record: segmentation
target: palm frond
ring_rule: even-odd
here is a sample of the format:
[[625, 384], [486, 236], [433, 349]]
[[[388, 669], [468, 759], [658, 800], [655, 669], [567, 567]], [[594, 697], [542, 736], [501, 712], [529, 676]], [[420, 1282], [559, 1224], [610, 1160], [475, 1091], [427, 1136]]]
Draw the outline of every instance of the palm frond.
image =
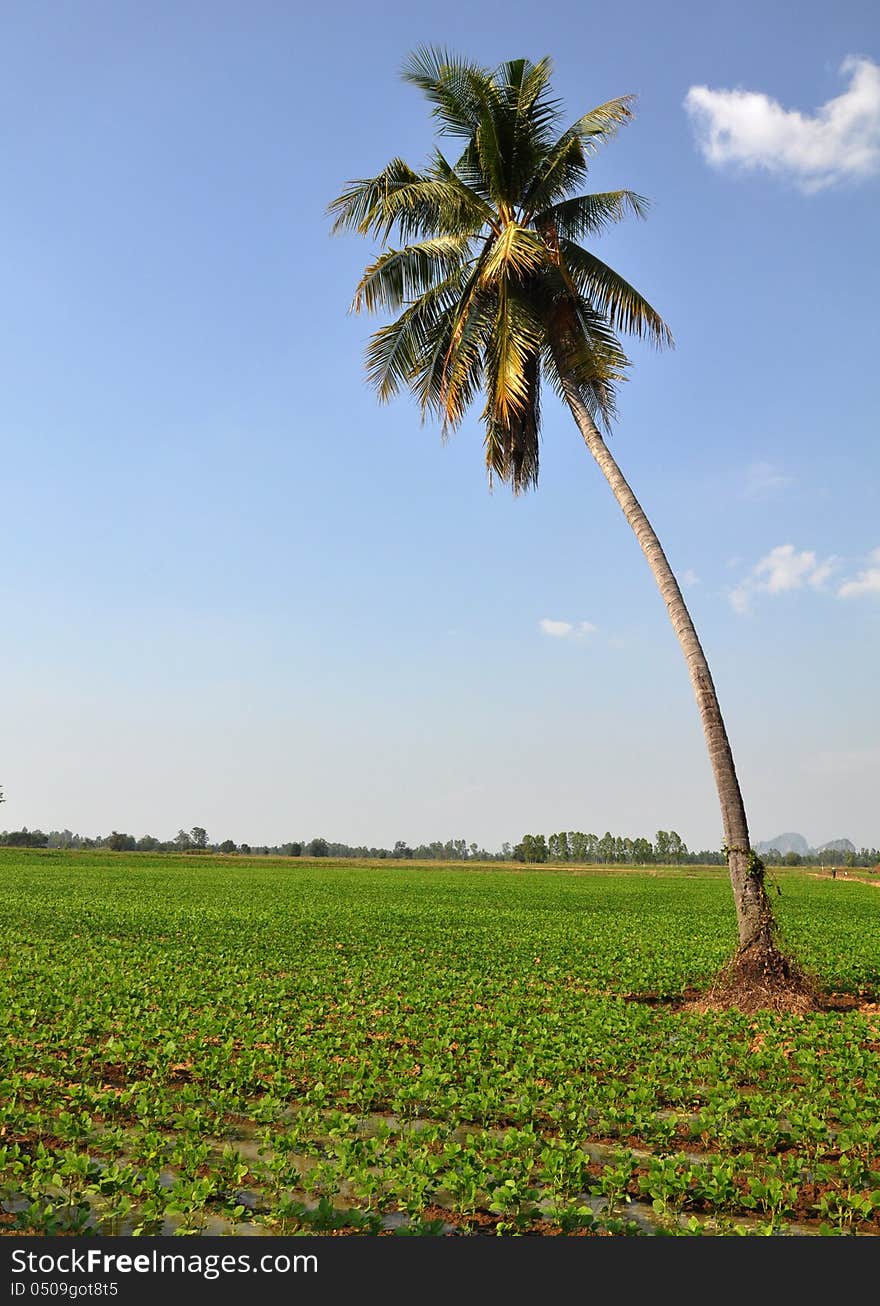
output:
[[416, 172], [401, 158], [393, 158], [376, 177], [359, 179], [349, 182], [346, 189], [328, 205], [327, 212], [334, 220], [331, 229], [332, 235], [348, 229], [362, 235], [371, 234], [377, 218], [388, 195], [401, 188], [415, 184], [423, 180], [422, 176]]
[[525, 59], [502, 65], [500, 71], [510, 86], [516, 88], [516, 112], [518, 123], [528, 125], [529, 133], [543, 141], [545, 133], [559, 122], [561, 111], [561, 102], [547, 94], [552, 66], [552, 62], [549, 57], [544, 57], [534, 64]]
[[549, 151], [544, 155], [524, 191], [520, 200], [524, 221], [530, 220], [533, 215], [548, 208], [584, 182], [588, 171], [584, 150], [581, 141], [575, 136], [563, 138]]
[[649, 205], [648, 199], [628, 190], [620, 190], [576, 196], [560, 202], [538, 214], [535, 219], [536, 225], [541, 226], [546, 223], [552, 223], [558, 237], [577, 241], [589, 234], [601, 234], [608, 226], [620, 222], [629, 212], [642, 219], [646, 216]]
[[467, 138], [477, 130], [487, 93], [491, 93], [492, 83], [491, 74], [479, 65], [455, 55], [439, 47], [423, 46], [414, 51], [405, 62], [401, 73], [403, 80], [421, 89], [433, 107], [432, 113], [445, 134]]
[[522, 414], [528, 402], [529, 388], [526, 361], [539, 351], [543, 340], [543, 323], [536, 318], [527, 300], [518, 296], [507, 283], [502, 282], [498, 289], [496, 313], [486, 355], [487, 410], [495, 421], [507, 426], [512, 416]]
[[634, 95], [625, 95], [608, 101], [589, 111], [574, 122], [563, 137], [575, 137], [580, 140], [586, 152], [593, 153], [601, 144], [605, 143], [612, 137], [619, 127], [631, 121], [634, 115], [632, 108], [636, 98]]
[[457, 181], [417, 173], [401, 159], [394, 159], [377, 177], [355, 181], [327, 207], [334, 219], [332, 231], [351, 230], [386, 241], [395, 226], [403, 240], [439, 234], [472, 233], [478, 231], [492, 214], [486, 205]]
[[518, 60], [516, 66], [507, 66], [512, 86], [516, 91], [515, 111], [511, 134], [512, 142], [508, 172], [509, 191], [514, 205], [520, 205], [524, 193], [547, 151], [552, 140], [552, 132], [557, 126], [560, 116], [560, 103], [548, 94], [549, 77], [552, 65], [550, 59], [544, 58], [537, 65]]
[[544, 355], [545, 368], [557, 393], [565, 400], [565, 388], [561, 378], [563, 372], [575, 381], [579, 393], [598, 426], [608, 431], [616, 414], [616, 393], [618, 385], [625, 380], [629, 361], [619, 341], [605, 318], [586, 301], [565, 296], [555, 306], [547, 350]]
[[613, 269], [581, 246], [571, 241], [560, 241], [561, 257], [571, 277], [586, 300], [606, 317], [612, 327], [641, 338], [645, 337], [658, 347], [671, 347], [674, 343], [671, 331], [660, 315], [641, 294]]
[[488, 180], [483, 173], [478, 152], [474, 142], [469, 142], [453, 166], [454, 175], [472, 192], [485, 201], [493, 210], [497, 220], [497, 214], [494, 208]]
[[481, 280], [484, 286], [503, 277], [513, 277], [520, 280], [544, 266], [548, 260], [548, 249], [538, 233], [531, 229], [509, 221], [498, 236], [491, 241], [482, 264]]
[[502, 136], [497, 116], [487, 107], [481, 116], [480, 122], [473, 139], [481, 174], [484, 179], [490, 198], [501, 213], [502, 219], [508, 215], [510, 202], [506, 165], [510, 154], [508, 143]]
[[622, 125], [630, 121], [633, 116], [632, 107], [635, 97], [630, 95], [611, 100], [593, 109], [575, 121], [547, 152], [543, 166], [524, 197], [523, 204], [531, 213], [542, 211], [567, 194], [586, 177], [588, 157]]
[[521, 410], [509, 413], [502, 419], [488, 405], [484, 411], [484, 453], [490, 487], [495, 477], [509, 484], [515, 496], [537, 485], [539, 469], [540, 403], [540, 383], [541, 367], [540, 350], [528, 353], [523, 362], [526, 397]]
[[441, 420], [441, 433], [444, 438], [459, 425], [481, 386], [484, 354], [492, 331], [495, 314], [495, 295], [477, 290], [446, 314], [441, 328], [426, 345], [420, 364], [419, 380], [414, 388], [423, 412], [434, 411]]
[[[417, 391], [423, 414], [431, 407], [441, 416], [443, 437], [456, 425], [468, 401], [460, 406], [456, 399], [456, 377], [461, 369], [469, 375], [468, 351], [484, 323], [489, 324], [491, 317], [489, 311], [494, 303], [494, 291], [486, 292], [482, 285], [482, 272], [491, 244], [486, 240], [460, 289], [452, 312], [444, 319], [443, 328], [435, 333], [434, 340], [426, 344]], [[458, 357], [459, 348], [463, 351], [462, 358]]]
[[399, 249], [386, 250], [365, 271], [358, 285], [351, 308], [355, 313], [364, 310], [371, 313], [380, 308], [395, 310], [417, 298], [424, 292], [450, 277], [457, 270], [463, 270], [472, 256], [472, 238], [466, 235], [441, 236]]
[[425, 293], [396, 319], [374, 333], [368, 342], [365, 354], [366, 379], [376, 389], [380, 402], [386, 402], [403, 388], [409, 387], [417, 380], [426, 345], [441, 331], [444, 320], [454, 314], [461, 282], [459, 273]]
[[498, 214], [491, 202], [491, 198], [487, 184], [480, 170], [475, 148], [470, 145], [465, 153], [470, 159], [460, 167], [461, 160], [454, 167], [439, 150], [435, 150], [428, 167], [428, 175], [450, 186], [459, 187], [463, 190], [466, 201], [476, 215], [477, 211], [483, 214], [485, 226], [495, 229], [499, 227]]

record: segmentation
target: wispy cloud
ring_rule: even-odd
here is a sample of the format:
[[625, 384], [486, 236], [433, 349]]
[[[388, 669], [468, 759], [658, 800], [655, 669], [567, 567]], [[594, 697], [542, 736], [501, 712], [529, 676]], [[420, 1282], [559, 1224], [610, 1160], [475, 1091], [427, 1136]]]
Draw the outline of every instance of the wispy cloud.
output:
[[869, 746], [851, 749], [823, 751], [805, 757], [800, 764], [800, 769], [808, 774], [828, 776], [863, 775], [866, 770], [880, 768], [880, 747]]
[[840, 65], [840, 72], [851, 77], [846, 92], [824, 103], [811, 115], [785, 107], [765, 93], [740, 89], [715, 89], [697, 85], [690, 88], [683, 104], [691, 118], [703, 157], [713, 166], [734, 165], [746, 170], [764, 169], [794, 180], [804, 191], [813, 192], [845, 180], [867, 178], [880, 172], [880, 67], [869, 58], [850, 55]]
[[694, 587], [700, 583], [700, 579], [695, 570], [688, 568], [682, 573], [682, 584], [688, 588]]
[[544, 618], [539, 621], [539, 628], [543, 634], [553, 638], [580, 640], [585, 640], [598, 629], [595, 625], [587, 621], [574, 622]]
[[880, 594], [880, 548], [873, 551], [868, 557], [868, 565], [854, 577], [843, 581], [837, 591], [838, 597], [846, 599], [874, 593]]
[[749, 612], [753, 596], [757, 593], [776, 595], [808, 586], [814, 589], [823, 588], [835, 566], [835, 560], [832, 556], [819, 562], [814, 551], [810, 550], [797, 551], [793, 544], [785, 544], [776, 547], [758, 561], [749, 574], [738, 583], [729, 595], [731, 604], [738, 613]]
[[763, 461], [756, 461], [749, 465], [746, 473], [745, 496], [750, 499], [765, 499], [773, 496], [788, 486], [792, 484], [793, 480], [791, 476], [784, 474], [770, 463]]

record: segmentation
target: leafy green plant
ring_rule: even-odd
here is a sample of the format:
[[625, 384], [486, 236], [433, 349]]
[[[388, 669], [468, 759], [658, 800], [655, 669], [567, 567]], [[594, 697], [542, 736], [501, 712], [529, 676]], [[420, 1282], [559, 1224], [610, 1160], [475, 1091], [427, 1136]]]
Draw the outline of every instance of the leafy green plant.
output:
[[[353, 1234], [381, 1228], [384, 1211], [432, 1230], [444, 1205], [460, 1227], [628, 1235], [652, 1227], [777, 1233], [790, 1221], [849, 1235], [880, 1231], [880, 1074], [875, 1017], [857, 1008], [802, 1017], [691, 1012], [677, 1005], [683, 988], [709, 978], [730, 947], [723, 872], [689, 872], [687, 890], [708, 929], [693, 940], [676, 876], [576, 875], [565, 869], [513, 876], [504, 871], [335, 866], [238, 869], [205, 859], [70, 853], [44, 863], [39, 852], [1, 849], [4, 911], [0, 926], [0, 997], [8, 1036], [0, 1053], [0, 1198], [16, 1231], [56, 1235], [78, 1230], [144, 1235], [254, 1225], [285, 1234], [312, 1230], [326, 1220]], [[854, 994], [880, 973], [874, 888], [856, 885], [826, 913], [827, 884], [784, 872], [783, 922], [833, 984]]]

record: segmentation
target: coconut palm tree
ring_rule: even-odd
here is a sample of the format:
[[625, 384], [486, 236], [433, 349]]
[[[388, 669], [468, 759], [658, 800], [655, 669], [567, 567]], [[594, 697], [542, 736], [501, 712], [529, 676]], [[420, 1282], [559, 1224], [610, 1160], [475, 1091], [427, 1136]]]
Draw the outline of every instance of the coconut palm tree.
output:
[[426, 94], [440, 133], [456, 146], [451, 159], [438, 148], [420, 172], [396, 157], [375, 177], [354, 181], [328, 206], [336, 231], [352, 230], [379, 240], [383, 248], [359, 281], [352, 306], [355, 311], [390, 311], [398, 316], [372, 335], [366, 353], [367, 376], [383, 402], [408, 387], [426, 415], [439, 417], [444, 437], [460, 425], [475, 398], [482, 395], [485, 459], [489, 477], [508, 484], [516, 495], [538, 483], [541, 388], [549, 385], [569, 408], [585, 444], [606, 478], [651, 567], [685, 657], [701, 716], [719, 799], [740, 940], [735, 963], [746, 986], [790, 979], [789, 964], [774, 943], [776, 924], [765, 887], [763, 865], [751, 849], [745, 808], [711, 673], [681, 591], [655, 532], [605, 442], [615, 413], [615, 392], [629, 365], [618, 336], [626, 332], [661, 347], [673, 343], [668, 326], [637, 290], [582, 243], [628, 215], [644, 216], [648, 201], [629, 190], [580, 194], [592, 153], [632, 117], [631, 97], [616, 98], [593, 109], [562, 131], [560, 103], [550, 94], [550, 60], [505, 62], [493, 71], [441, 50], [423, 47], [407, 59], [402, 77]]

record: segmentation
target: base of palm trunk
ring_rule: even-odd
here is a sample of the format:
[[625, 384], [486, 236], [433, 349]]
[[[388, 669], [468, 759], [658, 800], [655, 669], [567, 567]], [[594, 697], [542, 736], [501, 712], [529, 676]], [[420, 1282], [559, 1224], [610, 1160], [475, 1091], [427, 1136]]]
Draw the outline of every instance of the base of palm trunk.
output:
[[732, 1008], [747, 1012], [766, 1010], [782, 1012], [804, 1013], [821, 1009], [821, 989], [819, 983], [779, 949], [771, 937], [765, 935], [740, 948], [719, 974], [705, 995], [704, 1006], [714, 1009]]

